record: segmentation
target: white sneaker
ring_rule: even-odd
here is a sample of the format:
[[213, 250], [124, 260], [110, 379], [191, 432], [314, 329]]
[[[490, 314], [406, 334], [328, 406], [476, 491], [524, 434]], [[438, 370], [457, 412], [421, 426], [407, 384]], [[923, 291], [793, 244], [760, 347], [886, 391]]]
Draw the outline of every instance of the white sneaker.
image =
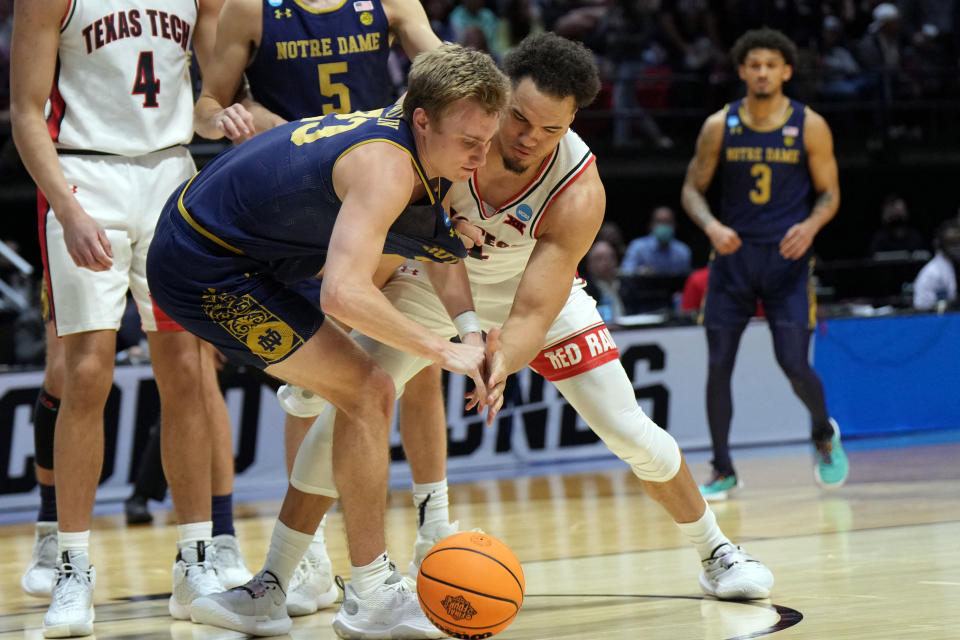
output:
[[336, 601], [338, 592], [333, 580], [331, 565], [325, 547], [317, 545], [311, 545], [297, 567], [289, 585], [286, 603], [287, 614], [291, 616], [301, 616], [313, 614], [320, 609], [328, 607]]
[[774, 580], [773, 575], [767, 567], [738, 547], [725, 542], [714, 550], [710, 558], [702, 561], [703, 570], [699, 578], [700, 586], [705, 593], [723, 600], [743, 600], [768, 598]]
[[254, 576], [246, 567], [245, 560], [239, 547], [237, 539], [234, 535], [222, 534], [213, 538], [211, 554], [218, 577], [224, 590], [228, 590], [246, 583]]
[[369, 640], [422, 639], [445, 638], [446, 634], [434, 626], [422, 612], [415, 592], [398, 572], [394, 571], [391, 576], [368, 597], [362, 599], [358, 597], [351, 584], [344, 584], [341, 578], [337, 576], [337, 583], [344, 591], [343, 602], [333, 620], [333, 629], [340, 638]]
[[220, 581], [210, 553], [204, 542], [199, 541], [192, 545], [180, 549], [173, 567], [173, 586], [168, 608], [170, 614], [174, 619], [183, 620], [190, 619], [190, 605], [198, 597], [220, 592], [223, 588]]
[[318, 416], [327, 405], [327, 400], [314, 393], [291, 384], [286, 384], [279, 387], [277, 394], [278, 401], [285, 412], [296, 417], [307, 418]]
[[54, 638], [89, 635], [93, 634], [94, 610], [92, 599], [96, 580], [95, 568], [91, 567], [86, 553], [72, 554], [65, 551], [56, 569], [56, 582], [52, 591], [51, 603], [42, 621], [43, 637]]
[[285, 601], [286, 595], [276, 577], [271, 571], [264, 570], [254, 576], [248, 583], [225, 592], [198, 597], [190, 606], [190, 617], [195, 622], [208, 624], [258, 636], [282, 635], [290, 630], [292, 622], [286, 612]]
[[37, 522], [35, 529], [35, 543], [31, 562], [22, 577], [21, 584], [23, 591], [32, 596], [50, 596], [57, 578], [57, 557], [58, 549], [57, 522]]
[[[408, 568], [408, 573], [414, 581], [417, 579], [420, 565], [427, 554], [439, 541], [449, 536], [460, 532], [459, 527], [459, 520], [452, 523], [447, 523], [443, 522], [425, 525], [418, 529], [417, 538], [415, 543], [413, 559]], [[480, 531], [478, 528], [474, 531]]]

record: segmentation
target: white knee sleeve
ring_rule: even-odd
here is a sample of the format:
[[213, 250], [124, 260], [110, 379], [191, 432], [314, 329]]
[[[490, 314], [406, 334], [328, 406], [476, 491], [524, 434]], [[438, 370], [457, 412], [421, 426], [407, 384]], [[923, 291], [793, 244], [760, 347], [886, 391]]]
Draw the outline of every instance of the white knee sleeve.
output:
[[339, 495], [336, 488], [333, 471], [333, 437], [336, 409], [333, 405], [327, 404], [308, 431], [297, 453], [291, 475], [290, 482], [293, 487], [305, 493], [323, 495], [338, 499]]
[[[280, 389], [287, 389], [284, 395], [277, 393], [286, 411], [294, 415], [316, 415], [315, 411], [320, 414], [308, 431], [297, 453], [290, 480], [292, 486], [305, 493], [316, 494], [339, 498], [334, 479], [333, 466], [333, 437], [336, 408], [318, 396], [303, 391], [290, 384]], [[368, 352], [391, 376], [397, 389], [397, 396], [401, 395], [406, 382], [427, 365], [428, 361], [381, 344], [354, 331], [352, 336], [364, 350]]]
[[643, 481], [664, 482], [671, 480], [679, 470], [682, 462], [680, 450], [674, 438], [650, 419], [637, 404], [634, 389], [620, 362], [615, 360], [571, 378], [553, 383], [592, 429], [615, 454], [630, 465], [635, 475]]

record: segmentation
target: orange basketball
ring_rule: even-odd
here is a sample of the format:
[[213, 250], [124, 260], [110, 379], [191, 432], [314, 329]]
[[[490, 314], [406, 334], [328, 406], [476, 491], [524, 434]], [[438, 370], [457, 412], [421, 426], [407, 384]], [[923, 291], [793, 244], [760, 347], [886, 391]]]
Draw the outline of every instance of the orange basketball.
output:
[[483, 532], [464, 532], [447, 537], [436, 544], [425, 557], [420, 567], [417, 585], [418, 596], [422, 610], [436, 627], [454, 638], [471, 639], [489, 638], [507, 627], [513, 620], [522, 604], [524, 593], [524, 577], [520, 563], [512, 551], [499, 540]]

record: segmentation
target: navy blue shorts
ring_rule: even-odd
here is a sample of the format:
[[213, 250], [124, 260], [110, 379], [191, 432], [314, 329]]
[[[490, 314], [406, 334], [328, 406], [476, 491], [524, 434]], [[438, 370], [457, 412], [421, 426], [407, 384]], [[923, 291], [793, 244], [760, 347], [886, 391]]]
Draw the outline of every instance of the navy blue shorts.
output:
[[779, 243], [744, 243], [736, 252], [723, 256], [714, 254], [711, 259], [707, 291], [704, 303], [703, 325], [712, 328], [742, 328], [756, 312], [758, 299], [761, 303], [770, 325], [813, 329], [816, 321], [816, 298], [811, 277], [815, 259], [809, 254], [798, 260], [787, 260], [779, 254]]
[[191, 228], [177, 209], [178, 189], [164, 207], [147, 257], [147, 278], [152, 297], [161, 309], [184, 328], [215, 346], [234, 363], [254, 366], [262, 369], [285, 359], [316, 333], [325, 318], [319, 307], [273, 277], [265, 263], [220, 247]]

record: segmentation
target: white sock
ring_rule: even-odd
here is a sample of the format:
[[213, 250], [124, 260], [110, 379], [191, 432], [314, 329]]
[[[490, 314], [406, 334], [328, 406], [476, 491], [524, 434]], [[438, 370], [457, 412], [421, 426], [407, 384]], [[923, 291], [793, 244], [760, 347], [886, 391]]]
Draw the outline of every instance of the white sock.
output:
[[182, 560], [189, 563], [205, 561], [205, 556], [201, 558], [196, 542], [204, 542], [204, 548], [207, 549], [212, 545], [212, 521], [204, 521], [177, 525], [178, 539], [177, 546], [179, 554]]
[[199, 541], [203, 541], [208, 544], [212, 539], [212, 521], [204, 521], [177, 525], [178, 539], [178, 547], [181, 548]]
[[413, 483], [413, 502], [418, 511], [418, 528], [422, 528], [426, 525], [438, 522], [449, 523], [449, 517], [448, 505], [449, 505], [447, 480], [445, 478], [438, 482], [417, 484]]
[[676, 523], [680, 530], [696, 548], [701, 560], [709, 559], [716, 548], [724, 544], [732, 544], [719, 528], [714, 514], [708, 505], [700, 519], [694, 522], [686, 523]]
[[[58, 555], [62, 558], [64, 552], [69, 552], [71, 560], [77, 567], [78, 569], [85, 570], [89, 567], [89, 542], [90, 530], [78, 532], [68, 532], [58, 531]], [[87, 566], [82, 566], [85, 562]]]
[[324, 529], [325, 526], [326, 516], [324, 516], [313, 537], [306, 552], [308, 557], [321, 558], [326, 556], [326, 547]]
[[386, 551], [385, 551], [372, 562], [362, 567], [355, 566], [351, 566], [351, 584], [354, 590], [360, 598], [366, 598], [379, 586], [385, 582], [393, 570]]
[[286, 591], [290, 580], [305, 551], [306, 551], [314, 537], [313, 535], [293, 530], [277, 520], [273, 532], [264, 568], [274, 574], [280, 583], [282, 589]]

